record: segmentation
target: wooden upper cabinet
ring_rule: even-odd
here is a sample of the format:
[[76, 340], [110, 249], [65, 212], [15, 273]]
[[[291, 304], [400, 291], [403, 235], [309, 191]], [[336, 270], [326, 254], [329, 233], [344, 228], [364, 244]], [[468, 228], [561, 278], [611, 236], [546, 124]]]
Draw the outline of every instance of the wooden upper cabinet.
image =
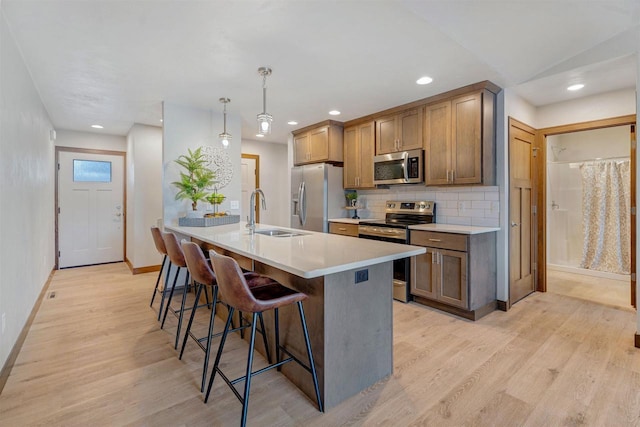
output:
[[453, 175], [452, 179], [455, 184], [476, 184], [482, 182], [482, 158], [481, 115], [482, 97], [481, 92], [467, 96], [459, 97], [452, 100], [451, 114], [452, 126], [452, 151], [451, 166]]
[[495, 179], [494, 164], [495, 160], [494, 121], [494, 95], [487, 90], [456, 97], [446, 101], [426, 106], [424, 122], [425, 170], [425, 185], [476, 184], [492, 185]]
[[376, 119], [376, 154], [383, 154], [414, 149], [419, 149], [423, 147], [422, 134], [422, 112], [420, 108], [417, 108], [393, 115], [382, 117]]
[[424, 130], [425, 156], [425, 183], [428, 185], [445, 185], [449, 183], [449, 178], [451, 159], [451, 101], [447, 101], [436, 104], [426, 106], [425, 111]]
[[342, 123], [329, 120], [321, 123], [298, 130], [293, 132], [294, 138], [294, 164], [298, 165], [311, 163], [328, 162], [342, 163], [343, 159], [343, 130]]
[[373, 172], [374, 140], [375, 136], [374, 127], [374, 121], [362, 124], [344, 129], [344, 169], [343, 173], [344, 181], [343, 187], [351, 189], [360, 188], [373, 188]]

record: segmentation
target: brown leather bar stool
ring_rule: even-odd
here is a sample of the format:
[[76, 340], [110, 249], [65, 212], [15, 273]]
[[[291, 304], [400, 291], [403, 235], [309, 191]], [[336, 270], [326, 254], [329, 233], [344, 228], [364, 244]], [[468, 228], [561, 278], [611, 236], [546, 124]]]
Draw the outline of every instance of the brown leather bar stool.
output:
[[171, 302], [174, 292], [179, 274], [182, 268], [186, 268], [187, 266], [182, 249], [175, 234], [168, 232], [160, 232], [169, 258], [172, 264], [177, 267], [164, 314], [161, 329], [163, 328], [165, 323], [168, 312], [171, 311], [178, 318], [178, 322], [175, 341], [174, 348], [177, 349], [183, 318], [190, 276], [188, 269], [185, 277], [182, 301], [181, 305], [179, 309], [173, 309], [171, 306]]
[[[212, 339], [222, 333], [213, 334], [214, 322], [216, 310], [216, 304], [224, 302], [219, 299], [216, 277], [211, 268], [210, 263], [206, 258], [202, 250], [196, 243], [183, 241], [181, 245], [187, 267], [194, 281], [197, 285], [197, 290], [189, 321], [186, 328], [179, 359], [182, 359], [188, 338], [191, 337], [205, 353], [202, 376], [201, 387], [201, 392], [203, 392], [207, 373]], [[204, 306], [198, 304], [201, 292], [210, 286], [213, 297], [212, 309], [210, 314], [208, 335], [201, 338], [196, 337], [191, 331], [191, 329], [197, 308]], [[250, 287], [258, 287], [268, 285], [275, 283], [271, 278], [251, 272], [248, 272], [243, 274]], [[266, 350], [269, 363], [271, 363], [271, 357], [266, 337], [264, 323], [261, 313], [259, 317], [261, 330], [258, 331], [263, 335], [263, 342]], [[241, 323], [240, 328], [233, 328], [234, 331], [249, 327]]]
[[[279, 284], [268, 285], [251, 289], [248, 284], [237, 262], [232, 258], [218, 254], [211, 249], [210, 257], [220, 291], [224, 297], [226, 303], [231, 307], [229, 312], [208, 385], [205, 397], [206, 404], [217, 372], [220, 375], [243, 405], [241, 426], [246, 426], [251, 380], [252, 376], [259, 374], [274, 368], [278, 368], [291, 361], [295, 361], [312, 374], [316, 397], [319, 410], [323, 411], [316, 372], [302, 302], [309, 297], [303, 293], [294, 291]], [[231, 322], [234, 310], [239, 310], [253, 315], [246, 372], [245, 376], [231, 380], [219, 369], [220, 361]], [[297, 303], [310, 366], [305, 365], [279, 344], [278, 318], [278, 308]], [[257, 316], [263, 312], [274, 309], [276, 340], [276, 363], [270, 365], [252, 373], [253, 356]], [[234, 384], [245, 380], [244, 397], [235, 389]], [[288, 355], [288, 359], [280, 360], [281, 351]]]
[[160, 305], [158, 312], [158, 321], [159, 321], [163, 310], [166, 293], [168, 288], [167, 286], [172, 264], [170, 260], [169, 260], [167, 272], [165, 278], [164, 288], [161, 292], [158, 289], [163, 270], [168, 259], [168, 257], [164, 242], [161, 233], [161, 231], [158, 227], [152, 226], [151, 231], [155, 246], [158, 252], [163, 255], [162, 263], [155, 286], [150, 305], [152, 307], [155, 297], [159, 291], [162, 295]]

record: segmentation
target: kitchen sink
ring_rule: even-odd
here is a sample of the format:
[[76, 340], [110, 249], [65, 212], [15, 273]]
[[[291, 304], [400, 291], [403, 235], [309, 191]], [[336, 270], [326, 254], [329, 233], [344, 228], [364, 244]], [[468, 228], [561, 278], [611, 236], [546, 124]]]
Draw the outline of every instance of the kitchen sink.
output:
[[256, 230], [255, 233], [258, 234], [276, 237], [291, 237], [305, 235], [308, 233], [302, 233], [284, 230], [276, 229], [269, 229], [265, 230]]

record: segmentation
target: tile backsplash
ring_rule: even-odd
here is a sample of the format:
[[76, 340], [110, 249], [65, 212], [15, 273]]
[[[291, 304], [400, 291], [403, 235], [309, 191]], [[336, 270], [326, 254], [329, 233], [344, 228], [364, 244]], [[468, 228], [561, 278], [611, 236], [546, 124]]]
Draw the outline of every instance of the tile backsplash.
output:
[[358, 211], [360, 218], [383, 218], [385, 214], [385, 202], [389, 200], [414, 201], [421, 200], [436, 201], [436, 222], [446, 224], [498, 227], [500, 211], [499, 191], [497, 186], [451, 187], [427, 187], [415, 185], [398, 185], [387, 189], [365, 190], [358, 190], [358, 202], [364, 208]]

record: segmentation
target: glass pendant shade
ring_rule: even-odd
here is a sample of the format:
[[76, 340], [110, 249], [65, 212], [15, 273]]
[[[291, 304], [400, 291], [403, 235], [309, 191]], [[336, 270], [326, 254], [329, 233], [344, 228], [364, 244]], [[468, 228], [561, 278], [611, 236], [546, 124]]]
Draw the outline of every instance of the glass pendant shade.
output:
[[257, 115], [258, 129], [258, 134], [262, 135], [266, 135], [271, 133], [273, 119], [271, 115], [267, 113], [266, 102], [266, 94], [267, 90], [266, 85], [266, 77], [272, 73], [272, 69], [265, 67], [259, 67], [258, 72], [263, 78], [263, 112]]
[[228, 133], [226, 129], [226, 104], [230, 102], [230, 99], [226, 98], [220, 98], [219, 101], [224, 104], [223, 117], [223, 124], [224, 128], [223, 132], [219, 134], [219, 138], [220, 142], [223, 147], [224, 148], [228, 148], [229, 145], [232, 138], [231, 134]]

